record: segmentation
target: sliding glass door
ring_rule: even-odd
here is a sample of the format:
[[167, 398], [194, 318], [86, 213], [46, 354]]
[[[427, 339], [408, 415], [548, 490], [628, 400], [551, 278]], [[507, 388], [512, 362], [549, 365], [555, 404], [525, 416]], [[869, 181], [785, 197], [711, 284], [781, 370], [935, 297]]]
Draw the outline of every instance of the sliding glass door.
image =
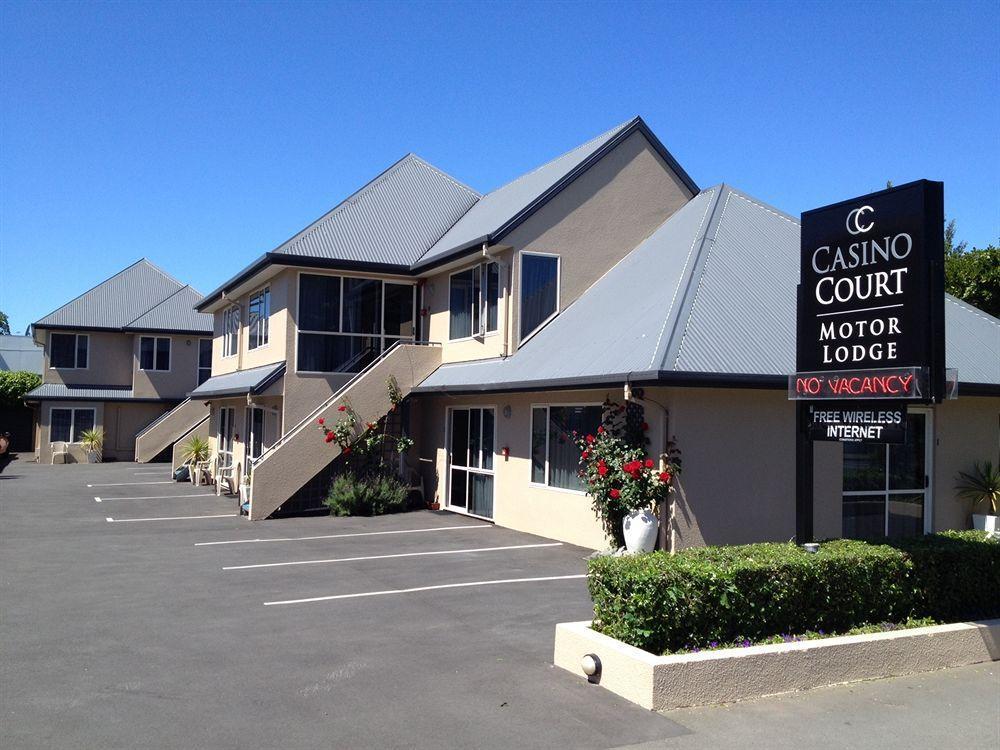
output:
[[493, 515], [495, 421], [495, 414], [493, 408], [455, 408], [450, 411], [449, 430], [449, 474], [448, 503], [450, 509], [492, 519]]
[[906, 440], [903, 444], [844, 443], [843, 484], [843, 537], [869, 539], [883, 537], [911, 537], [925, 533], [925, 520], [929, 515], [932, 442], [931, 411], [911, 407], [908, 414]]

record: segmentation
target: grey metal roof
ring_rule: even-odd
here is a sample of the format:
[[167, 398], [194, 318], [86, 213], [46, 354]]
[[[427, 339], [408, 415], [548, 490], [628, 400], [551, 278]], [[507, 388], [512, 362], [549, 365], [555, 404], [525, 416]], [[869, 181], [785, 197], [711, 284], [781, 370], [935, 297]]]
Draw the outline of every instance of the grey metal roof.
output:
[[272, 251], [273, 254], [408, 266], [414, 262], [480, 198], [477, 192], [413, 154], [409, 154], [338, 205], [318, 220]]
[[194, 307], [201, 298], [201, 294], [190, 286], [186, 285], [127, 325], [125, 329], [130, 331], [163, 330], [187, 331], [205, 334], [213, 334], [213, 315], [196, 312]]
[[258, 393], [270, 385], [285, 372], [286, 363], [284, 361], [276, 363], [211, 377], [191, 392], [188, 396], [193, 399], [240, 395], [250, 393]]
[[[648, 238], [509, 358], [443, 365], [421, 384], [415, 391], [484, 390], [590, 382], [605, 383], [638, 380], [698, 380], [759, 377], [780, 378], [794, 371], [796, 300], [799, 257], [799, 224], [794, 218], [723, 184], [703, 191], [673, 215]], [[958, 367], [960, 382], [1000, 384], [1000, 321], [951, 298], [946, 305], [949, 367]]]
[[43, 348], [34, 342], [33, 337], [29, 336], [22, 336], [2, 335], [0, 339], [0, 371], [24, 371], [42, 374], [43, 368]]
[[[143, 258], [34, 323], [36, 328], [63, 328], [124, 330], [186, 287], [144, 258]], [[199, 294], [192, 289], [191, 297], [183, 296], [177, 301], [168, 305], [154, 317], [165, 324], [159, 327], [165, 330], [188, 331], [195, 333], [211, 331], [211, 316], [206, 315], [194, 318], [179, 303]]]
[[135, 400], [140, 401], [176, 401], [176, 399], [136, 398], [131, 387], [119, 386], [88, 385], [80, 386], [51, 383], [46, 383], [31, 391], [23, 398], [28, 401], [55, 400], [119, 401]]

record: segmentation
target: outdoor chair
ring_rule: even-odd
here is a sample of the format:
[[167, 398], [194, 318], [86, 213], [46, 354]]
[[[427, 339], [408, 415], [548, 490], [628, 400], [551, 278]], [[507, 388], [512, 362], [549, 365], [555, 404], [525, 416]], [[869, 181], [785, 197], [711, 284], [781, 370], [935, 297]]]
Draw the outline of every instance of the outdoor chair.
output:
[[217, 497], [221, 495], [224, 487], [227, 495], [239, 495], [241, 465], [239, 463], [233, 464], [231, 455], [225, 458], [219, 456], [220, 465], [215, 474], [216, 490]]

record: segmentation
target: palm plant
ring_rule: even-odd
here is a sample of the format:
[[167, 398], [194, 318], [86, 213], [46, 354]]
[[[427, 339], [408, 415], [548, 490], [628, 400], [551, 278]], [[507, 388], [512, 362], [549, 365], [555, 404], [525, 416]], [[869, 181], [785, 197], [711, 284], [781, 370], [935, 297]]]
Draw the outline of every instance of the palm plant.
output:
[[955, 488], [958, 492], [959, 496], [972, 502], [974, 508], [985, 503], [995, 516], [1000, 506], [1000, 465], [995, 469], [991, 461], [986, 461], [982, 465], [975, 461], [972, 472], [959, 472], [957, 477], [959, 481]]
[[103, 446], [104, 434], [102, 428], [92, 428], [84, 431], [81, 435], [80, 443], [83, 448], [88, 451], [100, 452]]
[[189, 441], [182, 447], [182, 460], [186, 463], [198, 463], [208, 460], [210, 453], [210, 445], [208, 439], [196, 435], [191, 437]]

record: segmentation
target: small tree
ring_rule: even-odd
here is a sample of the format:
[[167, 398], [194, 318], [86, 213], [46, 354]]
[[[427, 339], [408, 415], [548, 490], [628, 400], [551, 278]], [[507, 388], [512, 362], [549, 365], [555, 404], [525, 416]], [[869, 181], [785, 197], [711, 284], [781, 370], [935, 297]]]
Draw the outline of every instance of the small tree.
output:
[[19, 406], [27, 393], [41, 385], [41, 377], [35, 373], [24, 371], [0, 371], [0, 406]]

